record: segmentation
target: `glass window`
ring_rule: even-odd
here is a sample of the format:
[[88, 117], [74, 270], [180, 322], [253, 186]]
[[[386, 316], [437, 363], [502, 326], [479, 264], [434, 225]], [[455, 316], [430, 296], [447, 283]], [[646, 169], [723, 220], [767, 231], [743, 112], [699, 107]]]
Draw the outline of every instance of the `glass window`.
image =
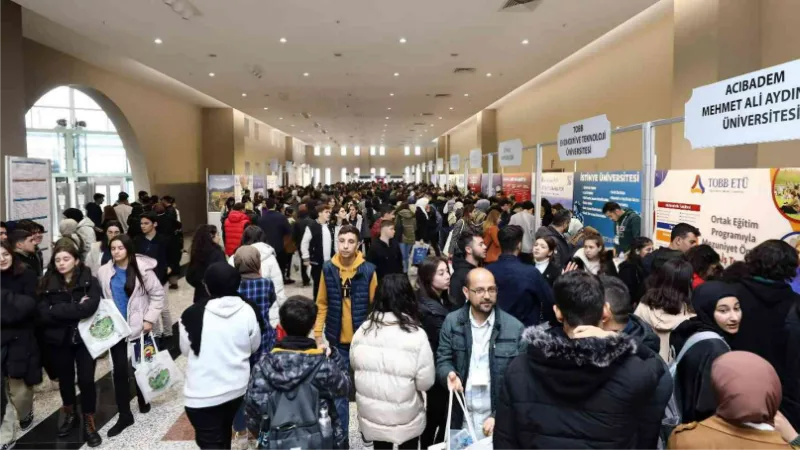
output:
[[320, 170], [321, 169], [317, 168], [315, 169], [314, 170], [314, 181], [315, 183], [319, 183], [321, 182], [320, 175]]
[[355, 146], [354, 149], [354, 155], [356, 156], [360, 156], [360, 146]]
[[376, 154], [376, 148], [375, 146], [371, 146], [370, 149], [370, 156], [375, 156]]
[[29, 124], [29, 128], [42, 129], [53, 129], [59, 126], [57, 121], [64, 119], [68, 124], [70, 120], [70, 112], [69, 108], [61, 108], [39, 107], [33, 106], [29, 112], [30, 117]]
[[330, 146], [326, 146], [325, 149], [325, 156], [331, 156], [331, 148]]
[[51, 166], [54, 173], [66, 172], [66, 157], [64, 137], [63, 133], [51, 132], [28, 131], [27, 136], [27, 153], [29, 157], [36, 158], [49, 159], [53, 162]]
[[88, 134], [81, 137], [85, 147], [85, 172], [92, 173], [122, 173], [126, 172], [127, 160], [122, 142], [118, 135], [102, 135]]
[[320, 146], [316, 146], [314, 149], [314, 156], [320, 156], [321, 152], [321, 148]]
[[346, 146], [341, 146], [341, 156], [346, 156], [347, 152], [346, 150]]
[[371, 176], [374, 177], [376, 174], [376, 170], [374, 167], [370, 169]]
[[421, 154], [421, 147], [419, 146], [415, 146], [414, 152], [415, 156], [420, 156]]
[[385, 148], [384, 146], [380, 146], [379, 151], [380, 156], [384, 156], [385, 154]]
[[102, 111], [102, 108], [90, 97], [84, 93], [78, 90], [73, 89], [74, 103], [74, 108], [79, 109], [90, 109]]
[[61, 86], [50, 91], [45, 94], [36, 102], [36, 106], [40, 106], [61, 107], [68, 108], [70, 104], [69, 96], [70, 94], [70, 88], [67, 86]]
[[99, 131], [115, 131], [110, 119], [108, 117], [104, 111], [100, 110], [75, 109], [75, 120], [85, 122], [84, 130]]
[[383, 167], [381, 167], [380, 170], [380, 176], [385, 177], [386, 175], [386, 169]]
[[343, 182], [347, 182], [347, 169], [344, 167], [342, 167], [341, 170], [341, 181]]
[[357, 167], [355, 168], [354, 169], [354, 174], [356, 178], [360, 177], [360, 169], [361, 168]]
[[[325, 168], [325, 182], [323, 182], [327, 185], [330, 185], [331, 183], [331, 170], [328, 166], [328, 168]], [[330, 148], [329, 146], [328, 149]]]

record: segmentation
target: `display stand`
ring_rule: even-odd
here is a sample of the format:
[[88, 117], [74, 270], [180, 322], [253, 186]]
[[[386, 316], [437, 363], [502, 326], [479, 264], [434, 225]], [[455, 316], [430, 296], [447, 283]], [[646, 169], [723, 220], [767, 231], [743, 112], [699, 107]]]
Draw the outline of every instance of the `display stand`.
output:
[[51, 161], [47, 159], [39, 159], [10, 156], [6, 156], [5, 165], [6, 169], [5, 178], [6, 200], [6, 216], [9, 221], [17, 221], [25, 219], [32, 220], [43, 226], [45, 230], [39, 249], [43, 252], [43, 261], [49, 261], [53, 236], [54, 216], [53, 188], [51, 172]]

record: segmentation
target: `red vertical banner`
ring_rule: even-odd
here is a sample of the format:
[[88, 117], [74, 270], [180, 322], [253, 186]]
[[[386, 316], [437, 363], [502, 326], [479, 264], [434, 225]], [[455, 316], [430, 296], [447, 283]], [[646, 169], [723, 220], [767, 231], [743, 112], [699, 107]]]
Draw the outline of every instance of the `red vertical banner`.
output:
[[503, 193], [507, 196], [514, 195], [517, 202], [521, 202], [531, 200], [532, 174], [530, 173], [503, 173], [502, 182]]
[[481, 174], [468, 174], [467, 186], [469, 191], [475, 193], [481, 193]]

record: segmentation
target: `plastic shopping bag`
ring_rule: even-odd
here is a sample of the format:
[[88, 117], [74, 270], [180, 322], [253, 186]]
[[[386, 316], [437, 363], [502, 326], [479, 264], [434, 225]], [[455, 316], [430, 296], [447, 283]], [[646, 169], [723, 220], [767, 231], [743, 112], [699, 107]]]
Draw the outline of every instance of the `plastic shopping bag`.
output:
[[420, 264], [428, 255], [429, 250], [430, 246], [427, 244], [421, 243], [415, 243], [412, 248], [411, 255], [411, 264], [416, 265]]
[[183, 375], [174, 362], [169, 352], [160, 352], [154, 342], [156, 353], [148, 360], [141, 350], [144, 347], [143, 336], [140, 336], [140, 361], [135, 373], [135, 377], [137, 384], [141, 391], [146, 402], [148, 403], [162, 395], [170, 388], [183, 379]]
[[[478, 441], [466, 405], [466, 401], [463, 397], [463, 393], [451, 390], [450, 393], [448, 407], [448, 414], [444, 436], [445, 440], [443, 443], [435, 444], [427, 448], [430, 450], [463, 450], [472, 449], [474, 444], [483, 443], [484, 440]], [[464, 416], [464, 421], [467, 425], [467, 429], [451, 429], [453, 399], [454, 395], [462, 409]], [[484, 450], [484, 447], [475, 447], [475, 450]]]
[[112, 299], [101, 299], [96, 311], [92, 316], [82, 320], [78, 324], [78, 330], [83, 341], [91, 356], [95, 359], [115, 345], [121, 340], [127, 338], [131, 332], [130, 328]]

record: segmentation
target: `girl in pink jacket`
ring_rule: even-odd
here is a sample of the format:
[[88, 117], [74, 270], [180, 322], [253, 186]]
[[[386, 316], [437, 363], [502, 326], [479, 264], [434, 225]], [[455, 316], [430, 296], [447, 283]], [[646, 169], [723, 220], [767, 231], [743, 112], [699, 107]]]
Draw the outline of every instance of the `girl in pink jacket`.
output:
[[[97, 276], [101, 286], [104, 298], [113, 299], [123, 317], [125, 317], [131, 330], [131, 335], [110, 349], [113, 366], [113, 376], [116, 400], [119, 412], [118, 422], [108, 431], [108, 438], [118, 435], [135, 422], [129, 404], [130, 383], [133, 376], [129, 369], [128, 348], [128, 341], [137, 341], [141, 335], [149, 333], [160, 318], [165, 299], [163, 287], [154, 271], [157, 264], [155, 259], [142, 255], [136, 255], [132, 239], [126, 235], [118, 235], [108, 243], [111, 254], [111, 260], [99, 269]], [[137, 397], [141, 414], [149, 412], [151, 406], [145, 402], [138, 386], [136, 386]]]

